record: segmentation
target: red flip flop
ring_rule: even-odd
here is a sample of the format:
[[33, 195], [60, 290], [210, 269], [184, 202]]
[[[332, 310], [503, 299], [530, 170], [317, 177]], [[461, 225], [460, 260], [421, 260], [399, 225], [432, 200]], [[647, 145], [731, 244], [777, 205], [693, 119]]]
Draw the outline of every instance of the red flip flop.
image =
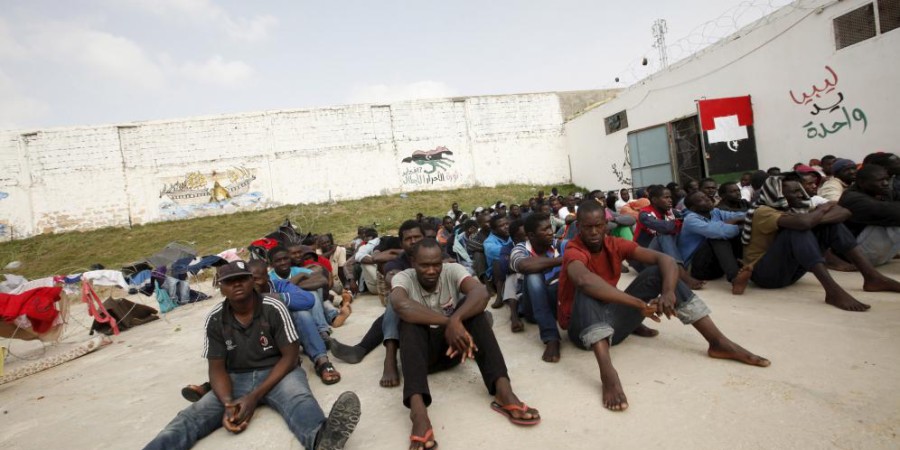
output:
[[[433, 439], [434, 435], [432, 428], [429, 428], [423, 436], [410, 435], [410, 439], [411, 443], [421, 443], [423, 449], [428, 450], [433, 450], [438, 448], [438, 442]], [[433, 442], [435, 444], [429, 448], [425, 447], [429, 441]]]
[[540, 417], [529, 419], [521, 419], [515, 418], [512, 414], [513, 411], [535, 414], [539, 412], [533, 408], [529, 408], [525, 403], [513, 404], [502, 406], [496, 402], [492, 402], [491, 407], [493, 410], [507, 417], [511, 423], [522, 426], [531, 426], [539, 424], [541, 420]]

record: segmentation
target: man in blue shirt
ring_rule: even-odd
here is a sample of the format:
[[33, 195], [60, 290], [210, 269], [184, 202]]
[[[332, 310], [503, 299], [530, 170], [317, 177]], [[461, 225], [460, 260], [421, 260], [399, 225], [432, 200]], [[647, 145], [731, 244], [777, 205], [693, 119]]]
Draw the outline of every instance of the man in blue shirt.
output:
[[292, 266], [289, 251], [284, 247], [278, 246], [269, 251], [269, 263], [272, 268], [269, 272], [269, 277], [273, 282], [288, 281], [306, 291], [313, 293], [316, 300], [311, 311], [321, 336], [327, 340], [330, 333], [330, 325], [341, 312], [329, 302], [323, 302], [324, 289], [328, 286], [328, 277], [316, 273], [311, 269]]
[[701, 190], [688, 195], [685, 199], [685, 213], [681, 232], [678, 238], [678, 247], [687, 267], [689, 264], [692, 277], [701, 280], [709, 280], [719, 278], [724, 274], [729, 282], [733, 282], [733, 290], [742, 284], [746, 286], [745, 277], [737, 277], [741, 271], [738, 261], [742, 254], [742, 246], [740, 240], [741, 225], [747, 213], [726, 211], [713, 207], [713, 201]]
[[509, 234], [509, 219], [505, 216], [496, 216], [490, 219], [490, 226], [491, 232], [488, 237], [484, 240], [483, 246], [487, 264], [486, 273], [488, 279], [493, 279], [493, 263], [499, 259], [501, 248], [505, 245], [512, 244]]

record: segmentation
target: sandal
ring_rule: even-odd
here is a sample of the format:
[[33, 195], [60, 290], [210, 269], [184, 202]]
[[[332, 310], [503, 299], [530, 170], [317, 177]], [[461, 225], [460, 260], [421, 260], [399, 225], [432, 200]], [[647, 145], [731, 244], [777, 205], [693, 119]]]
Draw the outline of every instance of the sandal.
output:
[[206, 382], [200, 385], [188, 385], [184, 387], [181, 391], [181, 395], [188, 401], [194, 403], [198, 401], [207, 393], [211, 390], [211, 386], [209, 382]]
[[[491, 403], [491, 408], [495, 411], [507, 417], [510, 422], [517, 425], [526, 426], [530, 426], [537, 425], [541, 420], [539, 416], [539, 412], [536, 409], [530, 408], [523, 402], [518, 404], [511, 404], [502, 406], [495, 401]], [[532, 419], [523, 419], [517, 418], [512, 415], [512, 411], [519, 411], [524, 413], [528, 413], [532, 415]], [[534, 417], [536, 415], [539, 417]]]
[[[429, 450], [433, 450], [438, 448], [438, 441], [434, 440], [434, 436], [433, 429], [429, 428], [423, 436], [410, 435], [411, 444], [422, 443], [422, 449]], [[433, 442], [433, 447], [426, 447], [428, 442]]]
[[[315, 368], [316, 373], [320, 378], [325, 385], [332, 385], [337, 383], [341, 381], [341, 376], [339, 372], [335, 369], [333, 365], [330, 361], [327, 361], [317, 365]], [[326, 375], [330, 375], [330, 378], [326, 378]]]

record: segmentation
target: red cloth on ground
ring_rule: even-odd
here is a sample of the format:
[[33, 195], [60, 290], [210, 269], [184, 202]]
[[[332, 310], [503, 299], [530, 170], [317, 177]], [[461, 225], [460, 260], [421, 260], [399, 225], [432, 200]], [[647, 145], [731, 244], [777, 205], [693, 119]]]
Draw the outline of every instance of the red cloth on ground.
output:
[[32, 330], [37, 333], [44, 333], [50, 329], [59, 313], [54, 304], [59, 299], [62, 287], [49, 287], [33, 289], [17, 295], [7, 294], [0, 294], [0, 318], [11, 323], [17, 317], [24, 314], [32, 324]]
[[570, 263], [574, 261], [583, 262], [589, 271], [599, 276], [615, 288], [621, 276], [621, 264], [623, 260], [631, 258], [638, 245], [634, 242], [608, 235], [604, 237], [602, 250], [597, 253], [591, 253], [583, 243], [579, 236], [569, 242], [564, 250], [562, 269], [559, 280], [558, 303], [558, 323], [564, 329], [568, 329], [575, 293], [575, 285], [573, 281], [569, 280], [567, 270]]

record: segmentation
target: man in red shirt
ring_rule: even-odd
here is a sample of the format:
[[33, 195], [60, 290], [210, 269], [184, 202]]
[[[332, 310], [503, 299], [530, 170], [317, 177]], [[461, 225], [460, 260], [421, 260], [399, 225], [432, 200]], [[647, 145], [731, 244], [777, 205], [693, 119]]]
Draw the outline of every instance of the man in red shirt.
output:
[[[709, 343], [708, 356], [715, 358], [732, 359], [747, 364], [765, 367], [771, 362], [744, 349], [724, 336], [709, 317], [710, 309], [679, 279], [678, 266], [672, 258], [662, 253], [640, 247], [636, 243], [607, 235], [607, 225], [603, 206], [595, 202], [587, 202], [578, 210], [579, 235], [567, 245], [563, 258], [563, 269], [560, 276], [558, 318], [561, 327], [568, 330], [569, 337], [577, 347], [592, 350], [600, 366], [604, 406], [614, 412], [628, 408], [627, 400], [610, 356], [610, 346], [620, 342], [637, 328], [646, 316], [658, 322], [663, 315], [670, 319], [675, 315], [685, 324], [693, 325]], [[648, 266], [623, 292], [615, 288], [621, 274], [621, 261], [631, 258]]]

